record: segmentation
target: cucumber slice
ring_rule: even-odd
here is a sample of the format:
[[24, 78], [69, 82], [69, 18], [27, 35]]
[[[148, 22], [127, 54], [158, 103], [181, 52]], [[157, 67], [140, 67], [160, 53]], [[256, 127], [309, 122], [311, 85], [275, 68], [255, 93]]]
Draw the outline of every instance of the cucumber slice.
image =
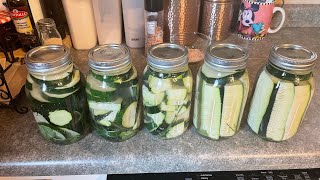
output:
[[33, 83], [32, 86], [32, 90], [30, 91], [29, 92], [32, 98], [40, 102], [46, 103], [50, 102], [42, 96], [44, 94], [40, 91], [40, 87], [35, 83]]
[[256, 86], [253, 97], [251, 103], [251, 105], [248, 117], [248, 123], [251, 128], [254, 132], [258, 134], [260, 125], [262, 121], [263, 117], [266, 112], [270, 99], [274, 87], [274, 83], [267, 73], [266, 71], [262, 71], [258, 80]]
[[220, 131], [220, 136], [223, 137], [228, 137], [233, 136], [236, 132], [237, 128], [240, 123], [241, 119], [240, 118], [240, 114], [243, 97], [243, 87], [241, 83], [242, 82], [237, 81], [236, 82], [228, 84], [224, 86], [224, 91], [223, 104], [221, 120]]
[[187, 89], [168, 89], [170, 90], [166, 90], [167, 97], [168, 101], [172, 102], [177, 101], [177, 102], [182, 101], [186, 98], [187, 94]]
[[39, 113], [35, 112], [33, 112], [34, 117], [37, 123], [44, 123], [49, 124], [49, 123], [44, 117], [44, 116]]
[[126, 128], [132, 128], [134, 126], [136, 119], [136, 115], [137, 107], [138, 103], [136, 102], [132, 102], [134, 103], [131, 103], [125, 111], [124, 114], [122, 118], [122, 125]]
[[64, 126], [70, 123], [72, 119], [72, 114], [65, 110], [55, 110], [57, 111], [49, 112], [49, 116], [50, 122], [56, 125], [60, 126]]
[[164, 114], [160, 112], [161, 113], [153, 114], [147, 114], [147, 116], [151, 118], [154, 123], [158, 126], [160, 126], [163, 122], [165, 118], [165, 115]]
[[109, 127], [112, 125], [110, 121], [104, 120], [99, 121], [100, 124], [104, 126]]
[[61, 87], [59, 87], [52, 89], [48, 89], [48, 92], [54, 94], [63, 94], [75, 92], [76, 90], [80, 88], [80, 85], [78, 84], [80, 81], [81, 75], [79, 70], [75, 70], [71, 81], [70, 83], [65, 85]]
[[103, 81], [101, 81], [95, 78], [91, 75], [88, 75], [87, 78], [87, 86], [94, 90], [101, 92], [111, 92], [116, 90], [116, 88], [109, 86], [107, 82]]
[[294, 84], [290, 82], [281, 82], [276, 96], [275, 102], [273, 106], [272, 111], [268, 125], [266, 135], [266, 137], [271, 139], [275, 141], [281, 141], [283, 138], [284, 133], [288, 116], [293, 102], [294, 96]]
[[250, 83], [249, 78], [249, 77], [247, 70], [239, 80], [241, 81], [244, 91], [243, 89], [243, 99], [241, 107], [240, 117], [239, 120], [240, 120], [237, 127], [237, 130], [241, 129], [240, 128], [241, 123], [243, 115], [246, 105], [249, 92]]
[[142, 92], [144, 105], [149, 106], [156, 106], [160, 104], [163, 100], [165, 96], [165, 94], [166, 93], [162, 92], [155, 94], [149, 91], [147, 87], [144, 84], [142, 87]]
[[98, 115], [100, 114], [100, 110], [104, 110], [108, 112], [113, 111], [120, 111], [121, 109], [122, 98], [118, 98], [116, 101], [110, 102], [100, 102], [90, 101], [88, 102], [90, 109], [92, 109], [93, 110], [95, 115], [97, 114]]
[[310, 100], [311, 98], [311, 89], [310, 85], [307, 83], [303, 85], [295, 86], [295, 92], [294, 96], [293, 105], [290, 110], [289, 115], [287, 119], [283, 140], [285, 140], [289, 139], [295, 135], [301, 122], [306, 111]]
[[209, 137], [215, 139], [219, 139], [220, 129], [221, 109], [221, 104], [220, 89], [212, 85], [207, 83], [205, 81], [203, 82], [201, 98], [200, 119], [200, 130], [206, 132], [208, 136]]
[[185, 122], [181, 122], [181, 123], [171, 128], [166, 134], [166, 138], [168, 139], [176, 137], [182, 134], [183, 134], [184, 130], [185, 130], [184, 123]]
[[188, 121], [190, 114], [190, 105], [187, 109], [184, 105], [183, 107], [179, 112], [177, 115], [177, 118], [175, 119], [180, 120]]
[[171, 105], [166, 105], [163, 101], [160, 106], [161, 111], [175, 111], [177, 108], [177, 106]]
[[191, 76], [186, 76], [188, 77], [183, 78], [183, 82], [184, 86], [187, 90], [188, 93], [191, 93], [192, 92], [193, 80]]
[[149, 88], [150, 87], [152, 92], [158, 94], [156, 93], [160, 93], [172, 88], [172, 84], [170, 79], [162, 79], [155, 77], [152, 75], [150, 75], [148, 80], [149, 84]]
[[170, 111], [167, 111], [165, 117], [165, 122], [168, 124], [172, 124], [172, 123], [174, 120], [176, 116], [176, 112], [172, 111], [174, 112]]

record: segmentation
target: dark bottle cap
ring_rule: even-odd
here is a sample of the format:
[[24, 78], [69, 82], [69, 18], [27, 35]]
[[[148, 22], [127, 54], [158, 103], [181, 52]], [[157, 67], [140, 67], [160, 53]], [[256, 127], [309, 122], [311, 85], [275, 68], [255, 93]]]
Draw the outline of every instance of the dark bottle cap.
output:
[[145, 3], [145, 10], [149, 12], [158, 12], [163, 10], [163, 0], [146, 0], [144, 1]]

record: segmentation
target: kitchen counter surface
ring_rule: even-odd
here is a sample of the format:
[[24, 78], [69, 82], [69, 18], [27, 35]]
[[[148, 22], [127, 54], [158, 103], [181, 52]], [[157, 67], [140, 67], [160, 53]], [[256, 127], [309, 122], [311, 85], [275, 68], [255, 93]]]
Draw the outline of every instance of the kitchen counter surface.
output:
[[[118, 143], [112, 143], [105, 140], [92, 133], [79, 142], [65, 146], [52, 144], [41, 137], [31, 111], [26, 114], [19, 114], [10, 109], [0, 109], [0, 176], [23, 175], [66, 175], [89, 174], [161, 172], [217, 171], [222, 170], [247, 170], [270, 169], [305, 168], [320, 168], [320, 110], [320, 91], [318, 87], [315, 92], [313, 99], [303, 122], [296, 136], [288, 141], [280, 143], [267, 142], [254, 135], [249, 129], [244, 119], [240, 132], [233, 137], [222, 141], [211, 141], [197, 135], [194, 128], [190, 128], [186, 133], [179, 137], [171, 140], [161, 140], [154, 137], [143, 129], [134, 137], [124, 142]], [[259, 67], [266, 62], [271, 46], [275, 44], [286, 43], [293, 43], [305, 46], [320, 54], [320, 46], [319, 42], [320, 28], [284, 28], [280, 32], [270, 35], [264, 40], [255, 42], [243, 40], [234, 35], [230, 36], [225, 42], [240, 44], [249, 49], [250, 57], [248, 68], [251, 80], [253, 82]], [[73, 51], [75, 62], [85, 74], [89, 71], [86, 59], [88, 51]], [[144, 50], [132, 50], [135, 65], [141, 75], [146, 63], [143, 54]], [[320, 67], [318, 64], [314, 70], [316, 83], [320, 84]], [[200, 64], [195, 64], [190, 66], [194, 75]], [[27, 105], [26, 99], [24, 95], [19, 99], [21, 104]], [[251, 94], [253, 84], [251, 82]]]

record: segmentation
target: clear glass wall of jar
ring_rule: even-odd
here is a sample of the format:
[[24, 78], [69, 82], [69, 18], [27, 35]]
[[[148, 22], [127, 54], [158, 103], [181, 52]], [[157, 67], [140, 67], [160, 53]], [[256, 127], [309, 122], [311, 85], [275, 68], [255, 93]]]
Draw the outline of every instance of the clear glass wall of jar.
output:
[[30, 103], [35, 119], [36, 120], [41, 133], [47, 140], [60, 144], [71, 144], [81, 139], [90, 132], [90, 123], [83, 78], [79, 70], [73, 65], [69, 49], [63, 46], [55, 45], [51, 45], [49, 46], [43, 46], [35, 48], [28, 52], [26, 55], [25, 61], [29, 72], [26, 83], [26, 93]]
[[63, 45], [61, 36], [56, 28], [56, 26], [54, 20], [50, 18], [43, 18], [45, 19], [40, 19], [37, 23], [37, 25], [39, 29], [39, 35], [42, 45], [51, 45], [49, 44]]
[[155, 135], [163, 139], [168, 139], [176, 137], [184, 133], [189, 125], [189, 119], [191, 106], [192, 86], [192, 74], [188, 67], [188, 50], [182, 46], [174, 44], [165, 43], [152, 46], [148, 51], [147, 58], [148, 64], [145, 68], [142, 89], [144, 112], [144, 119], [145, 125], [151, 134]]
[[248, 96], [249, 88], [249, 80], [248, 73], [246, 69], [248, 58], [247, 50], [239, 46], [231, 44], [217, 44], [215, 45], [211, 45], [207, 50], [204, 63], [201, 67], [197, 74], [195, 100], [193, 124], [200, 135], [213, 140], [218, 140], [230, 137], [236, 134], [240, 127], [242, 117]]
[[296, 133], [303, 119], [314, 92], [315, 84], [312, 72], [317, 55], [313, 52], [298, 45], [286, 44], [281, 44], [273, 47], [271, 51], [267, 65], [263, 66], [257, 80], [248, 117], [248, 123], [254, 133], [266, 140], [273, 141], [283, 141], [292, 138]]
[[87, 77], [86, 91], [93, 124], [96, 131], [99, 135], [110, 141], [124, 141], [134, 136], [138, 131], [140, 124], [139, 92], [137, 71], [132, 63], [130, 52], [126, 46], [122, 45], [108, 44], [110, 45], [105, 45], [94, 48], [89, 52], [89, 65], [91, 69]]

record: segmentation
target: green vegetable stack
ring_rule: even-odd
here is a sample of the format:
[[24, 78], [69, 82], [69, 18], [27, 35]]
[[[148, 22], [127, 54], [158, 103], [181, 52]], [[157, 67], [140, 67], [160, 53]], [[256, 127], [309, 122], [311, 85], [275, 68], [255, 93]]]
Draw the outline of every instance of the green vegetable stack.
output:
[[103, 45], [105, 46], [100, 46], [93, 49], [89, 52], [89, 65], [92, 69], [87, 77], [86, 89], [89, 107], [95, 129], [99, 135], [111, 141], [124, 141], [134, 136], [137, 132], [140, 124], [139, 97], [138, 78], [136, 69], [132, 66], [130, 53], [128, 48], [122, 45]]
[[74, 67], [72, 63], [69, 50], [62, 46], [52, 45], [35, 48], [27, 53], [26, 58], [26, 62], [29, 72], [28, 76], [27, 76], [26, 89], [27, 96], [31, 104], [31, 107], [41, 133], [45, 138], [56, 143], [63, 144], [69, 144], [77, 141], [84, 137], [89, 132], [90, 128], [88, 113], [88, 108], [86, 102], [85, 92], [83, 87], [82, 76], [79, 70]]
[[251, 106], [248, 118], [248, 123], [252, 130], [261, 137], [267, 140], [276, 141], [282, 141], [292, 138], [296, 133], [313, 95], [315, 84], [312, 72], [316, 58], [316, 54], [311, 51], [297, 45], [283, 44], [285, 45], [273, 46], [269, 59], [269, 63], [263, 68], [257, 81], [255, 91], [252, 99]]
[[145, 69], [142, 90], [144, 110], [144, 121], [147, 128], [152, 134], [164, 139], [168, 139], [176, 137], [184, 133], [188, 126], [191, 106], [192, 86], [192, 76], [191, 72], [188, 68], [187, 49], [181, 46], [172, 44], [161, 44], [148, 49], [148, 65]]
[[206, 55], [205, 62], [198, 72], [197, 79], [197, 86], [194, 111], [194, 125], [198, 132], [198, 133], [207, 138], [217, 140], [235, 135], [239, 129], [246, 102], [249, 90], [249, 80], [248, 73], [246, 70], [246, 66], [248, 58], [248, 55], [246, 50], [238, 46], [230, 44], [217, 44], [209, 47]]

